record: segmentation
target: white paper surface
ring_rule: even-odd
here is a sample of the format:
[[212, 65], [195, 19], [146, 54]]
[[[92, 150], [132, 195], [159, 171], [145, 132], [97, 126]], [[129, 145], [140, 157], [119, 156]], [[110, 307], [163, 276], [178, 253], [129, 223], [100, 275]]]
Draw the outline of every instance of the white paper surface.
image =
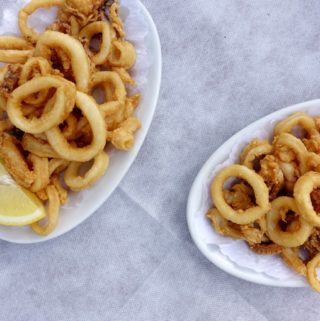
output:
[[[265, 128], [253, 132], [249, 131], [243, 135], [243, 139], [233, 146], [228, 159], [216, 167], [203, 185], [203, 196], [200, 207], [196, 215], [196, 225], [200, 236], [201, 234], [205, 243], [210, 247], [218, 248], [220, 252], [229, 258], [233, 262], [239, 266], [258, 272], [261, 272], [280, 280], [298, 277], [297, 274], [286, 266], [278, 255], [269, 256], [267, 255], [259, 255], [251, 251], [245, 243], [245, 241], [239, 240], [235, 240], [229, 237], [222, 236], [215, 232], [209, 221], [206, 217], [207, 210], [212, 206], [213, 202], [210, 193], [210, 186], [214, 177], [224, 168], [233, 164], [238, 163], [240, 154], [244, 147], [254, 139], [262, 139], [271, 141], [275, 124], [279, 121], [283, 119], [283, 115], [270, 121]], [[319, 115], [319, 108], [308, 108], [310, 109], [301, 110], [312, 116]]]

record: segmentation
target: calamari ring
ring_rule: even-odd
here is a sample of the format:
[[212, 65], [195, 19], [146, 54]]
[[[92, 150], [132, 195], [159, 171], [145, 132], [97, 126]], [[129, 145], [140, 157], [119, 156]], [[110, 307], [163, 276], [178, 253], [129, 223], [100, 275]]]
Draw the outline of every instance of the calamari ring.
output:
[[[248, 224], [253, 222], [260, 218], [267, 213], [270, 208], [268, 187], [266, 185], [262, 177], [257, 174], [252, 170], [242, 165], [232, 165], [224, 169], [215, 177], [211, 186], [211, 194], [215, 205], [223, 217], [237, 224]], [[223, 188], [224, 182], [230, 177], [237, 177], [246, 180], [252, 187], [255, 195], [257, 206], [248, 209], [244, 211], [237, 211], [227, 204], [223, 196]]]
[[60, 158], [60, 157], [52, 148], [47, 142], [33, 136], [34, 135], [28, 134], [24, 134], [23, 138], [22, 139], [22, 145], [23, 149], [27, 151], [40, 157], [55, 158]]
[[313, 258], [313, 259], [307, 263], [307, 279], [312, 288], [318, 292], [320, 292], [320, 281], [318, 280], [316, 268], [320, 266], [320, 253]]
[[48, 185], [50, 181], [49, 176], [49, 165], [48, 158], [42, 158], [37, 156], [33, 154], [29, 154], [28, 159], [32, 163], [33, 167], [33, 171], [35, 174], [35, 179], [30, 189], [33, 192], [37, 192], [43, 189]]
[[42, 56], [50, 61], [51, 55], [51, 48], [57, 48], [62, 49], [69, 57], [71, 61], [71, 65], [77, 89], [83, 92], [87, 92], [89, 87], [90, 77], [90, 69], [89, 60], [84, 49], [82, 45], [79, 41], [72, 37], [68, 35], [59, 32], [53, 31], [46, 31], [40, 36], [35, 49], [34, 56]]
[[[22, 85], [27, 82], [35, 76], [45, 76], [51, 74], [51, 67], [48, 61], [41, 57], [30, 57], [23, 66], [21, 72], [19, 81], [19, 85]], [[37, 106], [45, 102], [48, 96], [49, 89], [47, 89], [35, 94], [35, 97], [29, 97], [24, 100], [28, 104], [35, 105]]]
[[65, 4], [65, 0], [32, 0], [32, 1], [19, 11], [19, 16], [18, 14], [19, 20], [19, 27], [21, 32], [27, 40], [32, 42], [35, 43], [39, 38], [39, 34], [33, 29], [28, 26], [28, 22], [27, 21], [29, 16], [38, 9], [43, 8], [47, 8], [55, 6], [61, 7]]
[[309, 223], [319, 227], [320, 225], [320, 217], [314, 209], [311, 198], [311, 194], [313, 190], [320, 187], [320, 174], [316, 172], [309, 172], [299, 178], [296, 183], [294, 187], [294, 197], [296, 201], [298, 207], [301, 213], [304, 217]]
[[[125, 87], [119, 75], [115, 72], [105, 71], [95, 73], [92, 77], [89, 91], [92, 91], [96, 87], [100, 86], [104, 88], [105, 96], [108, 101], [105, 103], [99, 105], [99, 108], [105, 117], [109, 116], [117, 112], [124, 106], [126, 97], [127, 95]], [[110, 88], [112, 88], [112, 94], [110, 94]]]
[[277, 149], [277, 146], [281, 146], [282, 145], [289, 147], [295, 154], [299, 162], [299, 169], [301, 174], [303, 175], [308, 170], [307, 159], [308, 152], [304, 144], [303, 144], [301, 140], [290, 134], [286, 133], [281, 133], [280, 135], [275, 138], [274, 144], [274, 148]]
[[47, 226], [43, 226], [38, 222], [32, 224], [31, 227], [34, 232], [40, 235], [45, 236], [49, 234], [54, 230], [57, 225], [59, 216], [60, 202], [60, 200], [59, 195], [57, 190], [53, 185], [49, 185], [46, 189], [46, 194], [48, 198], [48, 202], [47, 215], [46, 217], [48, 221], [46, 225]]
[[87, 42], [89, 48], [90, 46], [90, 42], [93, 36], [99, 34], [103, 35], [102, 36], [101, 43], [98, 53], [97, 53], [91, 57], [92, 60], [94, 64], [99, 65], [105, 63], [108, 57], [111, 46], [111, 37], [110, 26], [108, 22], [104, 21], [98, 21], [91, 23], [86, 26], [80, 31], [79, 36], [80, 39], [85, 39]]
[[306, 266], [299, 256], [299, 248], [284, 248], [281, 254], [282, 257], [285, 263], [297, 273], [305, 276], [307, 272]]
[[103, 117], [92, 97], [80, 92], [77, 92], [76, 99], [76, 105], [87, 119], [91, 128], [93, 137], [91, 142], [92, 143], [84, 147], [75, 147], [68, 143], [58, 126], [46, 131], [48, 141], [54, 150], [59, 154], [61, 158], [71, 161], [80, 162], [85, 162], [90, 160], [103, 150], [106, 142], [106, 131]]
[[275, 136], [277, 136], [283, 133], [291, 133], [291, 131], [294, 127], [299, 125], [300, 126], [305, 130], [306, 130], [309, 136], [315, 135], [319, 135], [314, 119], [302, 112], [298, 112], [293, 114], [289, 117], [280, 122], [275, 126], [275, 131], [274, 129]]
[[262, 156], [267, 155], [271, 153], [273, 148], [272, 147], [269, 143], [268, 141], [262, 140], [254, 140], [245, 147], [240, 156], [240, 160], [241, 164], [248, 167], [248, 168], [253, 169], [254, 165], [254, 160]]
[[71, 162], [65, 172], [64, 177], [65, 182], [68, 187], [73, 191], [80, 191], [93, 185], [98, 179], [104, 175], [108, 167], [109, 163], [109, 156], [102, 150], [94, 159], [93, 164], [90, 169], [86, 172], [84, 176], [79, 176], [79, 170], [82, 164], [78, 162]]
[[135, 64], [136, 60], [136, 52], [134, 47], [131, 43], [126, 41], [114, 40], [112, 43], [111, 49], [108, 57], [108, 61], [111, 66], [119, 67], [127, 69], [129, 69]]
[[[93, 91], [95, 87], [103, 87], [104, 91], [105, 99], [108, 101], [98, 105], [100, 110], [102, 114], [105, 119], [106, 126], [109, 131], [110, 123], [116, 122], [118, 127], [123, 120], [125, 116], [126, 108], [126, 102], [129, 100], [125, 97], [127, 95], [125, 87], [120, 77], [117, 73], [108, 71], [102, 71], [94, 74], [92, 78], [90, 87], [89, 92]], [[77, 125], [76, 136], [81, 132], [89, 130], [87, 121], [84, 117], [79, 120]], [[134, 104], [139, 101], [139, 99], [135, 99], [135, 95], [129, 101]], [[132, 140], [132, 146], [133, 144], [133, 138]]]
[[10, 63], [24, 63], [33, 53], [33, 49], [32, 45], [25, 40], [21, 38], [12, 36], [0, 36], [0, 60], [1, 62]]
[[[271, 210], [268, 212], [266, 217], [267, 221], [267, 234], [270, 239], [275, 243], [282, 246], [287, 247], [297, 247], [303, 244], [308, 238], [312, 232], [313, 226], [309, 224], [299, 212], [298, 208], [294, 199], [289, 197], [284, 196], [276, 198], [271, 204]], [[294, 231], [282, 231], [279, 225], [279, 222], [282, 218], [283, 210], [290, 210], [299, 215], [299, 228]]]
[[224, 236], [229, 236], [236, 239], [242, 239], [244, 238], [239, 226], [227, 220], [223, 217], [221, 215], [217, 209], [213, 208], [208, 211], [207, 216], [211, 222], [212, 225], [217, 233]]
[[[14, 90], [10, 96], [7, 103], [7, 111], [9, 119], [15, 126], [26, 133], [39, 134], [61, 123], [73, 109], [75, 101], [76, 91], [74, 84], [58, 76], [41, 76], [32, 79]], [[56, 88], [56, 92], [53, 97], [54, 101], [54, 106], [48, 111], [43, 113], [40, 118], [27, 119], [23, 114], [22, 107], [22, 101], [32, 94], [51, 88]], [[53, 103], [50, 99], [47, 104]]]

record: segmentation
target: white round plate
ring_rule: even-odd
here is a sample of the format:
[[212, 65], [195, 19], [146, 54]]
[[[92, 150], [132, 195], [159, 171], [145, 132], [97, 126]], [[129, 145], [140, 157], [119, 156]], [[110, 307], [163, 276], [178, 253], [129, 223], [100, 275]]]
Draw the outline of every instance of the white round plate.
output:
[[[232, 275], [245, 280], [260, 284], [283, 287], [303, 287], [307, 286], [307, 282], [299, 276], [284, 280], [279, 280], [264, 273], [260, 273], [239, 265], [232, 261], [226, 256], [216, 247], [210, 246], [205, 242], [204, 238], [199, 231], [201, 230], [197, 224], [206, 224], [211, 225], [204, 214], [202, 223], [195, 217], [202, 205], [203, 195], [203, 188], [204, 184], [208, 184], [208, 179], [216, 166], [227, 160], [233, 146], [241, 142], [241, 138], [251, 131], [253, 133], [269, 124], [272, 120], [286, 117], [297, 111], [305, 111], [314, 115], [318, 113], [320, 116], [320, 100], [314, 100], [285, 108], [268, 115], [251, 124], [234, 135], [217, 150], [211, 156], [204, 165], [198, 174], [192, 186], [189, 196], [187, 207], [187, 218], [189, 230], [196, 245], [203, 254], [213, 263], [219, 268]], [[216, 233], [213, 228], [211, 233]]]
[[152, 57], [152, 65], [149, 70], [148, 80], [142, 92], [142, 100], [136, 112], [136, 116], [142, 121], [142, 127], [137, 133], [135, 137], [135, 145], [133, 149], [128, 152], [112, 151], [110, 155], [110, 165], [108, 170], [104, 177], [99, 180], [93, 187], [83, 192], [76, 194], [70, 194], [68, 204], [61, 208], [59, 224], [53, 233], [46, 237], [39, 236], [32, 232], [29, 227], [10, 227], [0, 226], [0, 239], [15, 243], [32, 243], [43, 242], [59, 236], [69, 231], [77, 226], [90, 216], [108, 199], [111, 194], [117, 187], [125, 175], [135, 159], [143, 143], [149, 129], [155, 110], [159, 94], [161, 80], [162, 62], [160, 41], [157, 30], [152, 18], [146, 8], [139, 2], [143, 14], [148, 28], [149, 33], [147, 39], [148, 54]]

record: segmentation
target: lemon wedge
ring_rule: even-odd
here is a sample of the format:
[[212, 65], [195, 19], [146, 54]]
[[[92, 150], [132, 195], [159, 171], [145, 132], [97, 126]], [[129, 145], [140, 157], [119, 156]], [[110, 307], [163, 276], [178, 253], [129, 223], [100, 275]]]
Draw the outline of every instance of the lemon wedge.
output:
[[0, 224], [10, 226], [21, 226], [28, 225], [37, 221], [41, 219], [45, 216], [45, 209], [42, 203], [36, 195], [25, 189], [19, 186], [11, 177], [6, 170], [0, 159]]

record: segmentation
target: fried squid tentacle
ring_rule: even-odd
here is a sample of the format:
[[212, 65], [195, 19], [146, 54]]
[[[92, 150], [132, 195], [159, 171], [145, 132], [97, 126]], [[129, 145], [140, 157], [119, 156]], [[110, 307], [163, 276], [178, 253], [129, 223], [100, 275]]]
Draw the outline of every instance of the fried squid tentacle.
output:
[[4, 164], [9, 173], [11, 174], [18, 184], [26, 188], [30, 188], [34, 182], [36, 177], [35, 173], [30, 170], [26, 161], [22, 153], [18, 147], [17, 143], [13, 137], [3, 132], [0, 135], [0, 156], [4, 162]]

